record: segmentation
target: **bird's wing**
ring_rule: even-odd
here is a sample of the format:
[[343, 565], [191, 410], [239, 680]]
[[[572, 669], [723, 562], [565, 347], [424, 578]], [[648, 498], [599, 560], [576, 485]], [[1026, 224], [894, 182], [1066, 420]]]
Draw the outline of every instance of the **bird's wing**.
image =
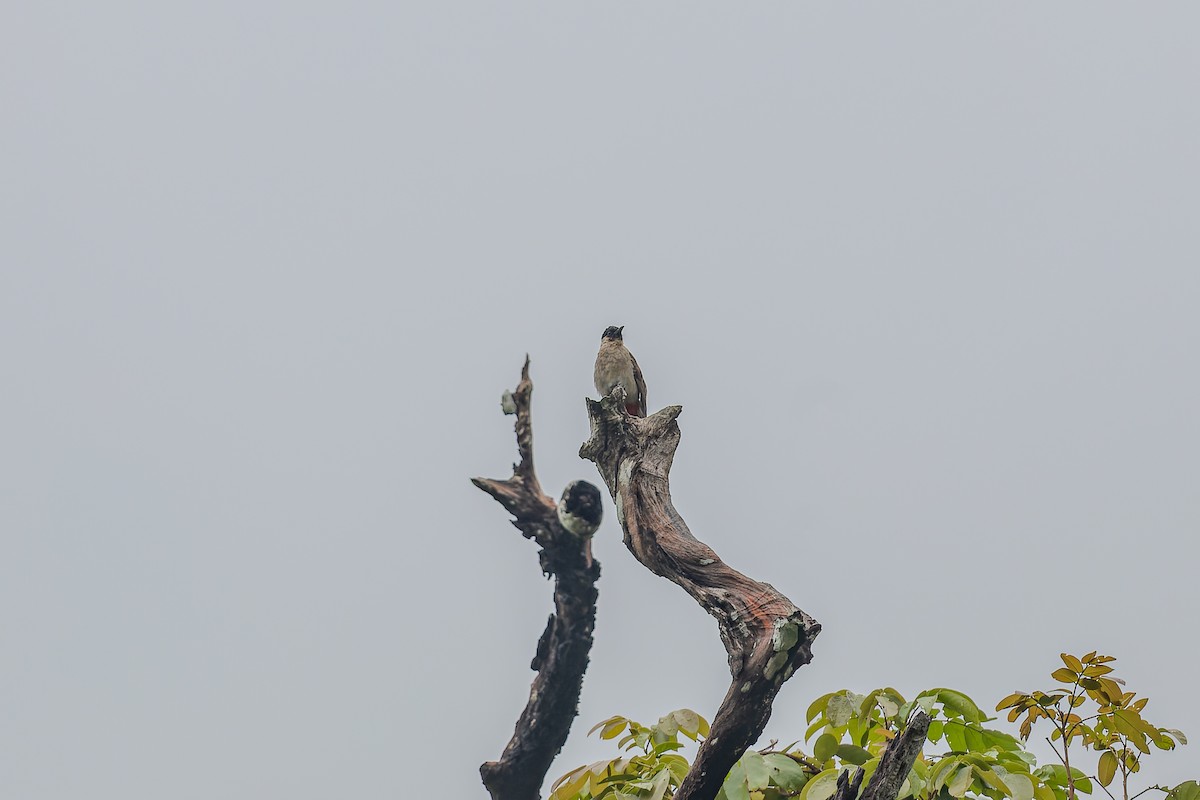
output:
[[646, 384], [641, 370], [636, 360], [630, 352], [630, 357], [632, 364], [637, 394], [637, 398], [641, 411], [641, 416], [646, 416], [648, 408], [647, 401], [647, 393]]

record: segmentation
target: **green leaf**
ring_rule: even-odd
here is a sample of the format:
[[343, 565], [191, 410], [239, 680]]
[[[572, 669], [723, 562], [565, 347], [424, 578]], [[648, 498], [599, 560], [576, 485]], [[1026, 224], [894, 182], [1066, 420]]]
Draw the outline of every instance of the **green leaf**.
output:
[[825, 710], [829, 701], [834, 695], [834, 693], [828, 693], [816, 699], [808, 708], [806, 714], [806, 722], [810, 723]]
[[771, 771], [762, 754], [754, 750], [747, 750], [740, 761], [746, 776], [747, 785], [750, 790], [761, 790], [767, 788], [770, 782]]
[[675, 754], [669, 754], [661, 757], [660, 762], [666, 765], [679, 783], [685, 778], [691, 766], [686, 759], [679, 755]]
[[981, 732], [984, 742], [984, 749], [994, 749], [1006, 751], [1015, 752], [1023, 750], [1018, 740], [1014, 737], [1004, 732], [983, 728]]
[[1010, 796], [1015, 800], [1034, 800], [1035, 795], [1033, 783], [1029, 776], [1019, 773], [1010, 773], [1001, 776], [1009, 791]]
[[1006, 795], [1012, 794], [1007, 784], [1002, 780], [1000, 776], [986, 765], [987, 761], [975, 761], [973, 770], [976, 776], [987, 786]]
[[848, 696], [841, 694], [837, 694], [829, 699], [826, 709], [826, 715], [834, 727], [840, 727], [846, 725], [852, 717], [854, 713], [854, 704]]
[[1102, 786], [1108, 787], [1114, 778], [1117, 768], [1117, 758], [1114, 752], [1110, 750], [1103, 752], [1100, 757], [1098, 765], [1097, 777]]
[[750, 791], [747, 785], [745, 770], [739, 760], [730, 771], [722, 785], [722, 790], [729, 800], [751, 800]]
[[699, 732], [700, 726], [700, 717], [697, 713], [690, 709], [677, 709], [670, 713], [677, 725], [678, 729], [690, 738], [694, 740]]
[[974, 752], [981, 752], [987, 749], [983, 735], [979, 728], [972, 725], [968, 725], [963, 727], [963, 732], [967, 751]]
[[655, 729], [663, 735], [669, 737], [676, 735], [679, 730], [679, 725], [672, 714], [668, 714], [659, 719]]
[[1137, 713], [1127, 709], [1115, 709], [1112, 714], [1117, 730], [1125, 736], [1144, 753], [1148, 753], [1149, 749], [1146, 744], [1146, 738], [1143, 721]]
[[1028, 698], [1027, 694], [1019, 692], [1016, 692], [1005, 697], [998, 703], [995, 709], [997, 711], [1010, 707], [1019, 705]]
[[944, 722], [941, 720], [932, 720], [928, 730], [927, 738], [929, 742], [934, 743], [940, 740], [943, 734], [943, 730]]
[[963, 725], [957, 721], [950, 721], [944, 726], [945, 738], [947, 743], [953, 751], [964, 752], [967, 750], [966, 739]]
[[588, 732], [589, 736], [597, 730], [602, 729], [606, 731], [611, 727], [620, 724], [613, 733], [606, 736], [602, 731], [601, 738], [608, 739], [614, 738], [628, 723], [627, 719], [618, 715], [601, 721], [592, 727]]
[[1171, 789], [1164, 800], [1200, 800], [1200, 785], [1194, 780], [1190, 780], [1182, 783]]
[[951, 796], [960, 798], [964, 796], [971, 785], [973, 781], [973, 769], [969, 766], [963, 766], [958, 771], [948, 785], [947, 790]]
[[861, 766], [872, 758], [872, 754], [868, 751], [860, 747], [850, 744], [842, 744], [837, 747], [835, 755], [840, 759], [847, 763]]
[[947, 781], [951, 779], [957, 766], [961, 763], [957, 757], [949, 757], [938, 762], [931, 771], [927, 783], [932, 789], [937, 790], [944, 786]]
[[783, 753], [770, 753], [765, 755], [764, 759], [771, 771], [771, 779], [774, 784], [783, 790], [789, 792], [799, 791], [809, 779], [809, 775], [797, 761]]
[[813, 752], [816, 760], [822, 764], [830, 759], [837, 752], [839, 740], [831, 734], [825, 733], [818, 738], [814, 746]]
[[1083, 669], [1083, 665], [1080, 659], [1072, 655], [1065, 653], [1061, 653], [1060, 656], [1066, 666], [1075, 673], [1080, 673]]
[[552, 793], [549, 800], [565, 800], [576, 797], [588, 783], [590, 773], [587, 766], [583, 766], [559, 778], [552, 787]]
[[1060, 682], [1068, 684], [1073, 684], [1077, 677], [1076, 673], [1066, 668], [1059, 668], [1051, 673], [1051, 677]]
[[805, 785], [800, 795], [800, 800], [827, 800], [836, 792], [839, 769], [828, 769], [811, 778]]
[[[1049, 764], [1041, 766], [1035, 771], [1034, 775], [1043, 781], [1056, 787], [1064, 787], [1067, 783], [1067, 775], [1065, 767], [1060, 764]], [[1078, 791], [1087, 794], [1091, 794], [1093, 790], [1091, 782], [1082, 771], [1076, 768], [1072, 768], [1071, 773]]]
[[937, 698], [945, 708], [971, 722], [981, 723], [986, 720], [986, 716], [978, 707], [971, 698], [960, 692], [945, 688], [931, 689], [929, 693], [936, 693]]
[[671, 775], [670, 769], [662, 769], [655, 777], [653, 782], [651, 794], [649, 796], [648, 800], [662, 800], [669, 786]]

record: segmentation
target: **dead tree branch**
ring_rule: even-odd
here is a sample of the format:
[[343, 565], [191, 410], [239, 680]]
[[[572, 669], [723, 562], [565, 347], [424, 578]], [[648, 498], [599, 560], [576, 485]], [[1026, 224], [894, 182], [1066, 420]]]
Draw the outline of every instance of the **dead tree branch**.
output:
[[651, 571], [678, 584], [717, 620], [733, 680], [715, 716], [710, 733], [675, 796], [676, 800], [712, 800], [729, 770], [746, 749], [755, 742], [767, 723], [775, 696], [795, 669], [811, 661], [811, 645], [821, 626], [770, 585], [752, 580], [724, 563], [713, 550], [693, 536], [671, 500], [668, 475], [681, 434], [676, 420], [683, 408], [674, 405], [645, 418], [630, 417], [624, 410], [624, 392], [619, 385], [609, 397], [587, 403], [591, 432], [579, 455], [595, 463], [614, 500], [628, 550]]
[[830, 800], [895, 800], [917, 757], [921, 753], [928, 731], [931, 719], [925, 712], [918, 712], [899, 736], [888, 744], [866, 788], [859, 797], [859, 790], [864, 774], [862, 767], [844, 771], [839, 775], [836, 791]]
[[842, 771], [838, 776], [836, 788], [831, 800], [856, 800], [858, 795], [865, 772], [860, 766], [852, 769]]
[[[505, 396], [506, 413], [516, 413], [515, 429], [520, 460], [509, 480], [474, 478], [472, 482], [503, 505], [515, 518], [511, 523], [540, 546], [539, 558], [543, 572], [555, 577], [554, 598], [555, 611], [539, 641], [531, 667], [538, 673], [532, 684], [528, 703], [520, 716], [513, 735], [498, 761], [484, 763], [480, 769], [481, 777], [493, 800], [537, 800], [549, 767], [566, 740], [577, 710], [583, 679], [588, 665], [596, 610], [599, 564], [592, 558], [589, 534], [575, 535], [562, 526], [558, 505], [543, 492], [534, 470], [530, 402], [532, 391], [527, 355], [517, 390]], [[599, 490], [578, 481], [569, 486], [563, 500], [570, 521], [571, 498], [594, 496], [595, 506], [582, 513], [599, 524]]]
[[925, 712], [918, 712], [898, 737], [889, 743], [860, 800], [895, 800], [917, 757], [921, 752], [926, 739], [931, 719]]

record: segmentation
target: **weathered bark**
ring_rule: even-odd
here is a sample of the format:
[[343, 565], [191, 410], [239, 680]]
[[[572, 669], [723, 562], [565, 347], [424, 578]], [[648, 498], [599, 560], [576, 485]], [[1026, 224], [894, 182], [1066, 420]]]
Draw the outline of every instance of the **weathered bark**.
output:
[[838, 777], [836, 788], [831, 800], [856, 800], [865, 772], [860, 766], [853, 769], [842, 771]]
[[729, 770], [745, 750], [756, 741], [768, 721], [775, 696], [796, 668], [811, 661], [811, 645], [821, 626], [770, 585], [752, 580], [724, 563], [713, 550], [693, 536], [671, 501], [668, 475], [681, 434], [676, 420], [683, 408], [673, 405], [643, 419], [629, 416], [624, 409], [624, 391], [618, 386], [611, 396], [587, 403], [592, 434], [579, 453], [595, 463], [614, 500], [627, 547], [647, 569], [678, 584], [717, 620], [733, 680], [713, 720], [710, 733], [675, 796], [676, 800], [712, 800]]
[[923, 712], [918, 712], [902, 733], [887, 746], [866, 788], [859, 798], [859, 790], [865, 773], [862, 768], [844, 771], [839, 775], [836, 790], [830, 800], [895, 800], [925, 742], [931, 718]]
[[480, 775], [493, 800], [536, 800], [551, 763], [564, 744], [577, 711], [583, 678], [587, 668], [595, 619], [599, 565], [591, 556], [590, 538], [570, 534], [559, 521], [555, 502], [543, 492], [534, 470], [530, 402], [532, 387], [527, 356], [518, 386], [511, 396], [517, 418], [515, 429], [520, 460], [509, 480], [474, 478], [472, 482], [500, 502], [514, 517], [513, 525], [539, 545], [542, 571], [555, 577], [554, 596], [555, 611], [539, 641], [531, 667], [538, 673], [531, 687], [529, 699], [499, 760], [482, 764]]
[[910, 721], [903, 732], [888, 745], [860, 800], [895, 800], [917, 757], [921, 752], [926, 739], [931, 719], [925, 712], [918, 712]]

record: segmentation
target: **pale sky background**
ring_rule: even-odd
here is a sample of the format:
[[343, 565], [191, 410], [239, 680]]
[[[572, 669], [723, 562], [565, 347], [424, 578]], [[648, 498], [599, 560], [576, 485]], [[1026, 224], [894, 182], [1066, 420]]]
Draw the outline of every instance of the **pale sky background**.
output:
[[[529, 690], [529, 661], [551, 603], [533, 548], [468, 477], [507, 476], [516, 448], [497, 401], [532, 354], [538, 471], [549, 492], [596, 472], [577, 458], [599, 332], [620, 323], [648, 378], [650, 406], [684, 405], [673, 496], [692, 529], [735, 567], [776, 586], [825, 625], [812, 662], [784, 687], [766, 738], [799, 739], [808, 702], [831, 689], [960, 687], [988, 708], [1011, 690], [1045, 687], [1061, 650], [1110, 652], [1131, 688], [1152, 698], [1146, 717], [1200, 738], [1198, 659], [1200, 184], [1200, 8], [1194, 3], [506, 3], [118, 2], [11, 3], [0, 12], [0, 364], [0, 798], [19, 800], [484, 798], [476, 768], [500, 753]], [[681, 705], [711, 716], [729, 680], [715, 623], [678, 589], [644, 570], [623, 547], [611, 512], [595, 543], [603, 568], [595, 646], [576, 727], [552, 774], [615, 752], [584, 732], [616, 712], [649, 721]], [[1200, 743], [1148, 758], [1143, 776], [1168, 784], [1200, 775]]]

